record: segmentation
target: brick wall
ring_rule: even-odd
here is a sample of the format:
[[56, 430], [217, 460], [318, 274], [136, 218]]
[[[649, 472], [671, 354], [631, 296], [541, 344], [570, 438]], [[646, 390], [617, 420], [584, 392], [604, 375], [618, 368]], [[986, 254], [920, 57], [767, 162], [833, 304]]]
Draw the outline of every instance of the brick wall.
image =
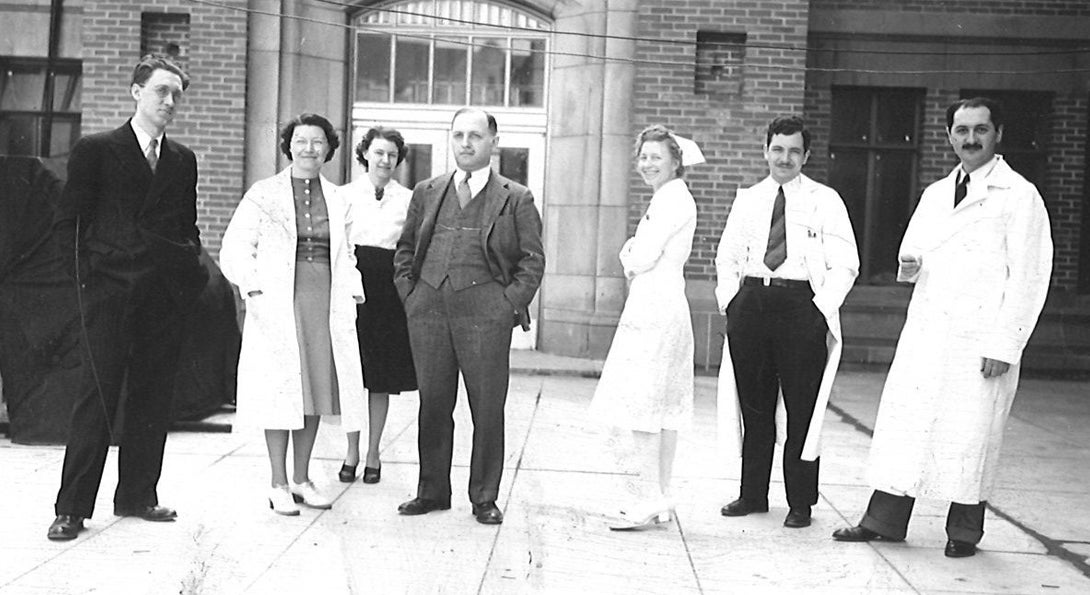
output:
[[[1073, 291], [1077, 288], [1080, 241], [1082, 233], [1082, 210], [1085, 170], [1088, 106], [1085, 95], [1058, 92], [1052, 104], [1051, 136], [1046, 141], [1048, 147], [1045, 186], [1038, 188], [1049, 210], [1055, 251], [1052, 284], [1054, 289]], [[960, 89], [928, 88], [924, 100], [920, 140], [917, 183], [920, 193], [931, 183], [947, 175], [957, 163], [957, 158], [949, 144], [945, 125], [945, 111], [948, 105], [960, 97]], [[808, 175], [823, 182], [828, 176], [828, 146], [831, 91], [829, 87], [808, 86], [806, 90], [805, 117], [814, 134], [811, 158], [805, 170]]]
[[[698, 205], [698, 220], [692, 255], [686, 266], [686, 277], [691, 280], [715, 280], [714, 255], [737, 187], [757, 182], [768, 173], [762, 154], [764, 131], [772, 115], [802, 114], [805, 58], [804, 52], [755, 47], [760, 44], [806, 44], [809, 0], [756, 1], [732, 0], [644, 0], [639, 3], [635, 58], [640, 61], [636, 70], [632, 137], [648, 124], [661, 123], [697, 141], [709, 162], [690, 168], [685, 177]], [[698, 30], [747, 34], [741, 92], [736, 95], [698, 95], [694, 93], [695, 45]], [[632, 233], [652, 194], [634, 171], [630, 179], [629, 233]]]
[[1090, 16], [1090, 4], [1085, 0], [894, 0], [813, 0], [812, 5], [814, 9], [831, 10], [861, 10], [874, 9], [913, 12], [969, 13], [981, 14], [1052, 16]]
[[[198, 195], [198, 215], [204, 243], [214, 255], [218, 252], [220, 238], [243, 190], [244, 119], [246, 80], [247, 20], [246, 12], [177, 0], [155, 0], [150, 2], [85, 0], [83, 7], [83, 108], [82, 131], [83, 135], [115, 128], [132, 115], [134, 105], [128, 92], [132, 68], [141, 56], [141, 13], [189, 14], [188, 47], [181, 47], [181, 55], [192, 80], [174, 121], [166, 134], [190, 147], [197, 154], [199, 174]], [[225, 0], [221, 3], [242, 9], [247, 6], [246, 0]]]

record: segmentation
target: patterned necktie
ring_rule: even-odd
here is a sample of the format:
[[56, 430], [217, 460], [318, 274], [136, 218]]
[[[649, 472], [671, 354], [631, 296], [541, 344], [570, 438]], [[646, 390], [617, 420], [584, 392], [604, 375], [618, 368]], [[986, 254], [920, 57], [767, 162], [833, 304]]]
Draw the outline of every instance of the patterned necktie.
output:
[[969, 174], [965, 174], [955, 187], [954, 202], [955, 207], [967, 196], [967, 186], [970, 180]]
[[778, 191], [774, 204], [769, 235], [764, 262], [769, 269], [775, 271], [786, 259], [785, 204], [785, 196], [781, 185]]
[[145, 156], [148, 164], [152, 172], [155, 172], [158, 160], [156, 149], [158, 145], [158, 139], [152, 139], [149, 144]]
[[472, 173], [468, 172], [465, 177], [457, 186], [456, 191], [459, 203], [461, 208], [465, 208], [472, 198], [472, 194], [468, 182]]
[[377, 201], [381, 201], [384, 195], [384, 188], [379, 187], [375, 187], [375, 200]]

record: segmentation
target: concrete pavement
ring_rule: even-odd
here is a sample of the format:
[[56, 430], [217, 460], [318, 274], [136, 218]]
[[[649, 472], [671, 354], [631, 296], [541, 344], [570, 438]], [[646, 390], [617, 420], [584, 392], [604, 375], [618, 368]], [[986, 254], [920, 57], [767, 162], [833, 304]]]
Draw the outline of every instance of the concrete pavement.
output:
[[177, 432], [170, 435], [160, 494], [163, 503], [179, 510], [178, 522], [158, 524], [112, 516], [111, 498], [116, 479], [116, 452], [111, 452], [95, 516], [77, 540], [58, 544], [45, 539], [63, 456], [62, 447], [20, 446], [0, 439], [0, 473], [9, 487], [0, 510], [0, 593], [513, 593], [1090, 593], [1090, 464], [1090, 393], [1087, 382], [1026, 379], [1010, 419], [998, 489], [989, 508], [980, 554], [956, 561], [943, 557], [945, 503], [919, 501], [906, 543], [844, 544], [833, 542], [829, 533], [858, 519], [870, 493], [863, 480], [867, 450], [884, 370], [848, 369], [839, 376], [823, 444], [821, 497], [810, 528], [795, 531], [781, 526], [786, 511], [782, 483], [773, 483], [770, 513], [726, 519], [718, 509], [737, 494], [738, 462], [723, 460], [715, 454], [714, 377], [698, 377], [695, 427], [681, 436], [676, 467], [677, 523], [636, 534], [607, 531], [607, 514], [622, 495], [626, 476], [584, 415], [601, 363], [515, 351], [507, 418], [507, 462], [499, 503], [507, 518], [500, 527], [474, 523], [465, 494], [471, 425], [464, 397], [457, 409], [453, 509], [416, 518], [396, 515], [397, 504], [414, 496], [417, 475], [415, 393], [393, 398], [384, 442], [382, 483], [375, 485], [336, 482], [345, 442], [337, 426], [323, 424], [311, 469], [312, 479], [338, 499], [331, 511], [304, 510], [298, 518], [272, 515], [264, 498], [269, 478], [263, 440], [260, 434]]

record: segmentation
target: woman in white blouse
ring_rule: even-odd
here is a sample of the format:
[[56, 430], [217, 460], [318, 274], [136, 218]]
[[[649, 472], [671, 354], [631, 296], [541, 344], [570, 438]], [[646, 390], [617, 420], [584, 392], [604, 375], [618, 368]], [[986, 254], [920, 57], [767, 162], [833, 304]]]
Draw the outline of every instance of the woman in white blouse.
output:
[[[354, 220], [350, 241], [354, 244], [358, 267], [362, 275], [366, 302], [359, 305], [356, 319], [365, 386], [369, 392], [369, 432], [363, 479], [363, 483], [378, 483], [381, 477], [380, 442], [389, 407], [389, 395], [418, 389], [410, 348], [406, 319], [401, 301], [393, 283], [393, 254], [405, 221], [412, 193], [392, 178], [395, 169], [404, 159], [406, 152], [403, 136], [395, 129], [376, 127], [369, 130], [356, 148], [357, 159], [367, 172], [362, 178], [343, 187], [343, 193], [351, 202]], [[354, 482], [360, 458], [360, 432], [347, 433], [348, 449], [338, 478], [343, 482]]]
[[[678, 137], [660, 124], [644, 129], [637, 137], [636, 148], [637, 171], [655, 193], [633, 236], [624, 245], [619, 256], [626, 277], [630, 282], [629, 293], [590, 408], [591, 417], [609, 426], [631, 432], [640, 477], [629, 485], [630, 497], [620, 510], [620, 521], [610, 526], [614, 530], [637, 529], [671, 520], [673, 507], [668, 497], [678, 432], [690, 424], [693, 407], [693, 334], [682, 269], [690, 254], [696, 223], [695, 202], [682, 178], [685, 163], [699, 163], [703, 157], [684, 162]], [[690, 141], [685, 141], [698, 156], [699, 152]]]

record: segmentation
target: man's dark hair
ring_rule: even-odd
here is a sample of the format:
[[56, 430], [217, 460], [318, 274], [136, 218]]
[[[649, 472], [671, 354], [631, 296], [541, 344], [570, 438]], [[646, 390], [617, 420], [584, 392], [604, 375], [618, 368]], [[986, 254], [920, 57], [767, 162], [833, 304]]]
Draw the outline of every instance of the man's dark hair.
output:
[[810, 151], [811, 136], [802, 119], [796, 116], [787, 116], [785, 117], [777, 117], [770, 123], [767, 129], [765, 147], [767, 148], [770, 144], [773, 136], [777, 134], [788, 136], [798, 133], [802, 134], [804, 152]]
[[362, 165], [365, 170], [369, 170], [369, 165], [365, 157], [366, 152], [374, 139], [381, 138], [392, 143], [397, 147], [398, 153], [397, 162], [394, 166], [400, 165], [406, 156], [405, 141], [399, 130], [377, 126], [368, 130], [365, 136], [358, 144], [355, 150], [355, 154], [358, 162]]
[[467, 106], [457, 110], [452, 118], [451, 123], [452, 127], [455, 119], [464, 113], [475, 112], [483, 113], [486, 117], [489, 131], [494, 137], [498, 132], [497, 122], [494, 116], [488, 112], [482, 109], [475, 107]]
[[144, 86], [155, 70], [165, 70], [174, 74], [178, 75], [181, 80], [183, 92], [188, 88], [190, 81], [189, 76], [184, 72], [180, 66], [167, 57], [155, 54], [148, 54], [141, 58], [134, 68], [131, 83]]
[[952, 128], [955, 113], [962, 108], [970, 108], [983, 107], [989, 109], [990, 119], [994, 127], [998, 130], [1003, 126], [1004, 120], [1003, 108], [1000, 102], [986, 97], [974, 97], [956, 101], [949, 106], [946, 111], [946, 127], [948, 131]]
[[329, 162], [340, 145], [339, 136], [329, 120], [320, 115], [309, 113], [303, 113], [290, 120], [282, 130], [280, 136], [281, 140], [280, 147], [283, 154], [291, 161], [291, 142], [295, 127], [304, 125], [320, 127], [324, 131], [329, 148], [324, 162]]

